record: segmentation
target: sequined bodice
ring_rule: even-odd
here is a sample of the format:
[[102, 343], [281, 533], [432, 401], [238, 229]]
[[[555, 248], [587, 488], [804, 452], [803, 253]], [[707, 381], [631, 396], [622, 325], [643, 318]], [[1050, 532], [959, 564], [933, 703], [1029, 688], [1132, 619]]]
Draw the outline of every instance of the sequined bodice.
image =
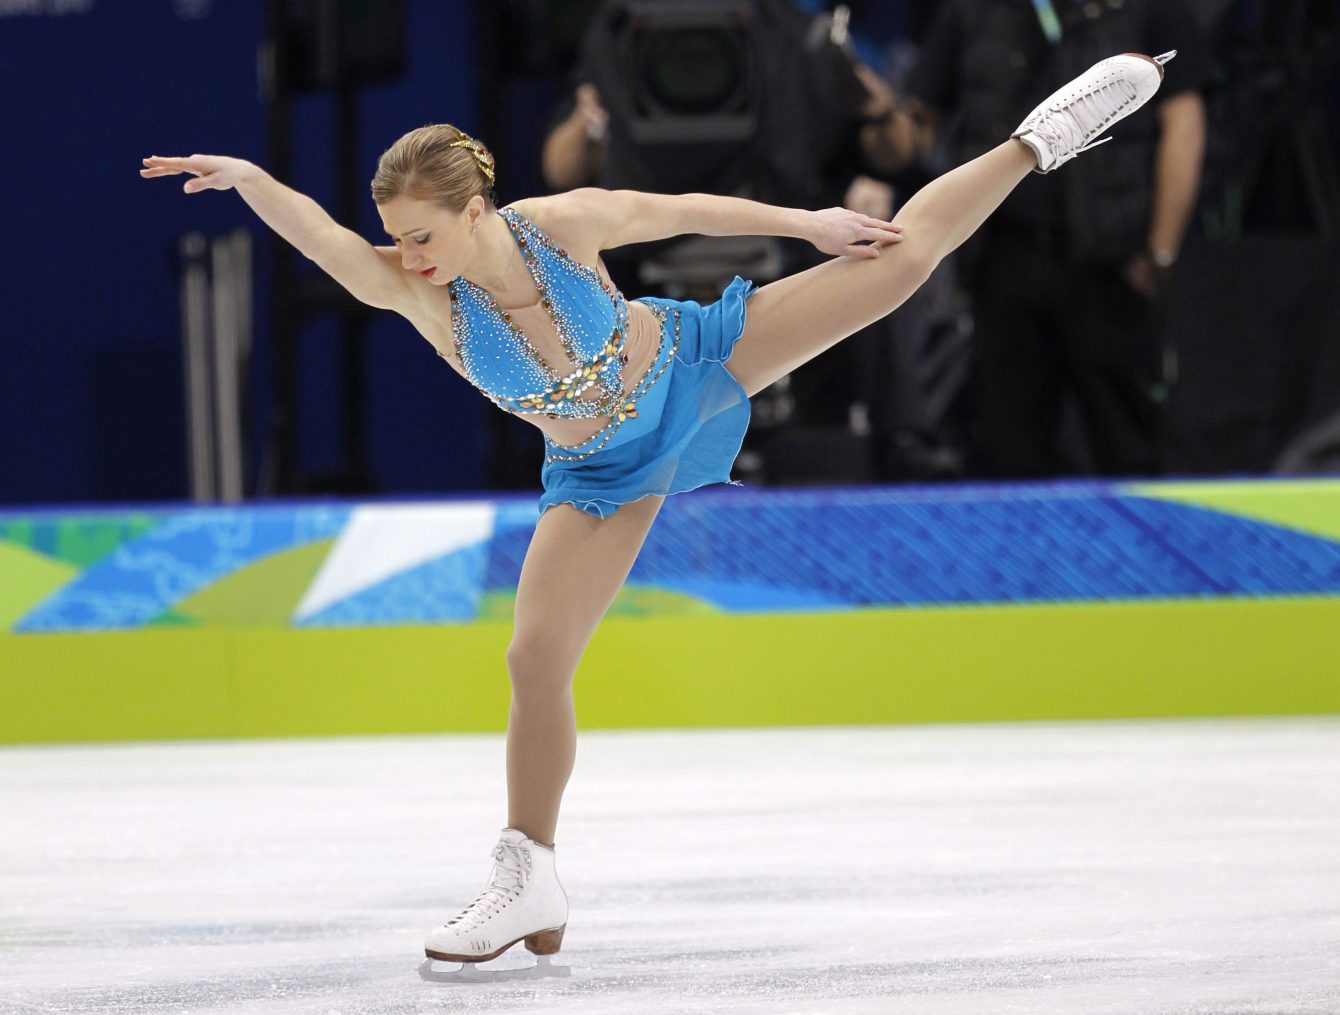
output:
[[569, 362], [561, 364], [547, 362], [508, 312], [501, 309], [487, 291], [459, 276], [448, 283], [455, 348], [466, 377], [501, 409], [518, 414], [543, 414], [553, 418], [587, 419], [618, 414], [624, 397], [622, 370], [629, 318], [628, 305], [619, 290], [606, 286], [595, 270], [574, 260], [531, 220], [512, 209], [501, 209], [500, 214], [520, 248], [532, 280]]

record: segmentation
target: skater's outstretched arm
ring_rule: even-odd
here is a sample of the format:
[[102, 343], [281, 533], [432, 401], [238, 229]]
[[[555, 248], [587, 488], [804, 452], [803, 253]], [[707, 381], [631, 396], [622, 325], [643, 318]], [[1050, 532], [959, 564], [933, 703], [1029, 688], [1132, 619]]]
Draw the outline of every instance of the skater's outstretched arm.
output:
[[544, 206], [537, 210], [578, 248], [600, 251], [628, 244], [657, 240], [684, 234], [785, 236], [807, 240], [827, 254], [877, 258], [880, 247], [901, 240], [901, 227], [842, 208], [811, 211], [776, 207], [745, 199], [703, 194], [666, 195], [627, 190], [582, 189], [525, 203]]
[[223, 156], [193, 155], [189, 157], [150, 157], [143, 160], [142, 176], [147, 178], [188, 173], [194, 177], [186, 181], [182, 189], [189, 194], [211, 189], [224, 191], [234, 189], [266, 224], [336, 280], [361, 302], [372, 306], [404, 312], [416, 301], [407, 273], [400, 267], [400, 254], [393, 250], [383, 253], [355, 233], [337, 224], [314, 200], [274, 180], [267, 172], [245, 160]]

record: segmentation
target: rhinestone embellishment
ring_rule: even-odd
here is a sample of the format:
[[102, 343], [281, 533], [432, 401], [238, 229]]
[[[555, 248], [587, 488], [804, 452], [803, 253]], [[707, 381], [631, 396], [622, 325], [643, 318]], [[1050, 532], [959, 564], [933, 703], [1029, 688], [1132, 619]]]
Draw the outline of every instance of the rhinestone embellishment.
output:
[[[568, 446], [560, 445], [545, 437], [546, 464], [557, 461], [577, 461], [594, 455], [605, 446], [626, 420], [637, 418], [637, 404], [660, 378], [672, 361], [679, 347], [680, 331], [680, 315], [678, 311], [670, 311], [659, 305], [649, 305], [659, 322], [660, 340], [657, 353], [646, 373], [627, 397], [620, 396], [609, 415], [610, 419], [606, 426], [578, 445]], [[665, 326], [671, 313], [675, 318], [673, 331]]]
[[[467, 378], [500, 408], [516, 414], [542, 414], [549, 418], [583, 419], [627, 415], [622, 367], [629, 361], [624, 351], [629, 321], [628, 306], [621, 293], [606, 284], [596, 271], [574, 260], [533, 222], [512, 209], [501, 209], [500, 213], [524, 256], [525, 264], [568, 362], [556, 369], [541, 353], [508, 311], [500, 308], [491, 294], [460, 276], [448, 283], [455, 351]], [[597, 390], [598, 397], [582, 397]]]

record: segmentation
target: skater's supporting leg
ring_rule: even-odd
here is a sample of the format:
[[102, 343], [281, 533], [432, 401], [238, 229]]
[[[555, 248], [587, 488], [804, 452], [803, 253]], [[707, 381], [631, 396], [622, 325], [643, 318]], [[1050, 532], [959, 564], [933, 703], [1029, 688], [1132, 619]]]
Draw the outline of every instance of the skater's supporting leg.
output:
[[[582, 652], [633, 563], [659, 507], [659, 497], [623, 505], [611, 518], [597, 519], [565, 504], [543, 514], [524, 563], [516, 604], [516, 627], [507, 660], [513, 690], [507, 740], [509, 824], [539, 843], [552, 843], [562, 795], [574, 763], [576, 728], [571, 683]], [[752, 394], [845, 336], [890, 312], [917, 288], [943, 256], [964, 240], [1037, 163], [1029, 148], [1013, 140], [929, 184], [911, 200], [898, 218], [905, 226], [905, 241], [873, 260], [839, 259], [765, 287], [750, 300], [747, 328], [727, 365]]]
[[839, 258], [762, 288], [749, 302], [746, 329], [726, 366], [751, 396], [847, 336], [891, 312], [924, 282], [942, 258], [962, 243], [1037, 165], [1035, 154], [1021, 142], [1012, 140], [936, 179], [916, 194], [895, 218], [904, 228], [902, 243], [884, 248], [876, 259]]
[[542, 515], [524, 561], [517, 594], [514, 633], [507, 657], [512, 693], [507, 740], [508, 825], [538, 842], [552, 845], [563, 792], [575, 761], [576, 727], [572, 685], [578, 662], [599, 621], [626, 578], [663, 499], [650, 497], [621, 506], [613, 515], [600, 520], [569, 505], [556, 505]]

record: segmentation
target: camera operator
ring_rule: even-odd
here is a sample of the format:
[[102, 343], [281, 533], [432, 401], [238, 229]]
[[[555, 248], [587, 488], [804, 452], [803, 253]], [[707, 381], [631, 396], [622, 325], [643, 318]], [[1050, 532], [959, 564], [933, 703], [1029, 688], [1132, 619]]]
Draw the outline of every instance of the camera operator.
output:
[[[792, 0], [722, 0], [682, 5], [705, 17], [696, 29], [689, 13], [671, 15], [664, 47], [629, 42], [650, 35], [644, 11], [664, 11], [667, 5], [607, 0], [583, 36], [575, 89], [545, 140], [542, 155], [543, 178], [555, 191], [585, 186], [731, 194], [793, 207], [820, 208], [837, 204], [882, 219], [892, 217], [894, 192], [887, 182], [863, 173], [893, 114], [894, 98], [884, 79], [859, 60], [849, 39], [845, 7], [830, 15], [800, 9]], [[879, 348], [889, 341], [887, 324], [856, 338], [784, 382], [757, 403], [759, 423], [804, 422], [846, 428], [854, 405], [878, 396]], [[719, 263], [721, 277], [702, 283], [706, 298], [737, 271], [759, 280], [778, 277], [817, 263], [807, 245], [770, 239], [732, 246], [689, 240], [697, 263]], [[674, 249], [616, 251], [606, 260], [615, 280], [634, 289], [653, 282], [694, 296], [693, 282], [677, 276]], [[648, 143], [636, 135], [636, 123], [648, 104], [647, 92], [658, 95], [685, 127], [675, 144]], [[752, 129], [733, 146], [720, 140], [724, 132], [704, 125], [719, 117], [753, 118]], [[746, 42], [731, 54], [706, 34], [714, 10], [721, 16], [720, 37], [733, 33], [735, 25], [747, 25]], [[819, 463], [788, 455], [797, 479]], [[732, 87], [730, 61], [743, 65]], [[675, 16], [683, 27], [671, 44]]]

